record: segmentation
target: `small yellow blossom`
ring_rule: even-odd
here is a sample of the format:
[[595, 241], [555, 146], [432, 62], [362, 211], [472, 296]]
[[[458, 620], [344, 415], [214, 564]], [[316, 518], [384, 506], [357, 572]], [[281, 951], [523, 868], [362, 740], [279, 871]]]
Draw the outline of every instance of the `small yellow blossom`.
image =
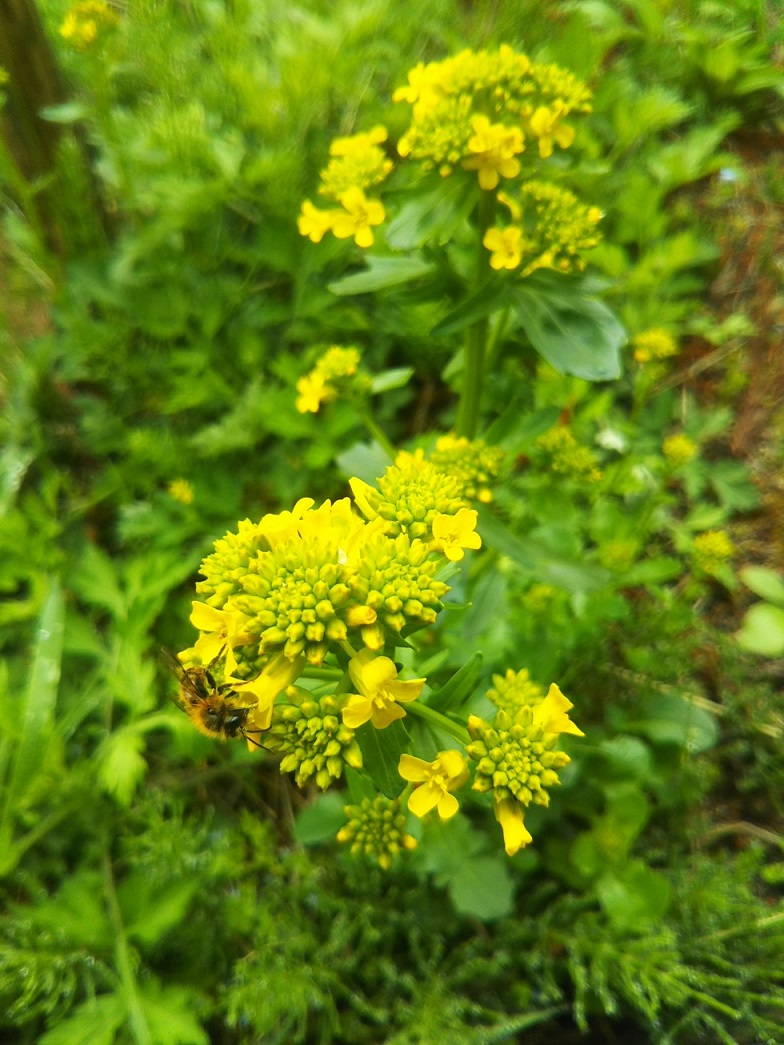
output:
[[377, 226], [383, 223], [386, 211], [380, 201], [366, 198], [364, 192], [356, 186], [341, 194], [340, 201], [343, 210], [337, 213], [332, 225], [332, 231], [338, 239], [353, 237], [356, 245], [365, 248], [373, 246], [374, 236], [371, 226]]
[[[232, 685], [232, 689], [239, 695], [252, 697], [255, 701], [252, 714], [247, 721], [254, 731], [265, 731], [269, 729], [272, 721], [273, 706], [278, 695], [294, 682], [303, 671], [306, 663], [305, 658], [301, 656], [291, 659], [282, 654], [278, 654], [270, 659], [260, 674], [250, 681], [244, 682], [228, 678]], [[248, 745], [251, 749], [258, 747], [257, 743], [249, 740]]]
[[219, 610], [205, 603], [194, 601], [192, 604], [193, 610], [189, 621], [202, 633], [193, 648], [193, 653], [205, 664], [210, 664], [225, 651], [225, 671], [228, 676], [232, 675], [236, 667], [234, 647], [252, 641], [252, 636], [246, 631], [247, 619], [243, 613], [235, 610]]
[[385, 657], [379, 657], [371, 650], [364, 650], [351, 659], [349, 666], [349, 674], [359, 693], [350, 695], [348, 701], [343, 710], [343, 722], [353, 730], [370, 720], [377, 729], [385, 728], [394, 721], [405, 716], [405, 710], [399, 705], [417, 699], [421, 693], [425, 679], [419, 679], [403, 681], [397, 678], [397, 670], [393, 661]]
[[377, 125], [368, 132], [361, 132], [351, 136], [334, 139], [330, 147], [330, 155], [337, 157], [349, 156], [367, 151], [369, 147], [379, 145], [387, 140], [388, 134], [387, 129], [381, 125]]
[[559, 123], [562, 111], [559, 106], [551, 108], [547, 106], [539, 106], [530, 118], [530, 129], [538, 137], [540, 158], [545, 159], [552, 155], [554, 142], [564, 149], [571, 145], [575, 136], [574, 129]]
[[185, 505], [190, 505], [194, 499], [194, 492], [189, 482], [182, 477], [171, 482], [168, 487], [168, 494], [175, 500]]
[[495, 189], [501, 177], [510, 178], [516, 177], [520, 173], [521, 165], [516, 156], [524, 150], [524, 140], [522, 132], [518, 127], [510, 127], [500, 124], [491, 124], [487, 116], [477, 115], [471, 121], [473, 135], [468, 142], [469, 157], [463, 160], [463, 167], [468, 170], [477, 170], [480, 187], [487, 191]]
[[297, 220], [298, 229], [301, 235], [308, 237], [312, 242], [317, 243], [321, 241], [325, 234], [333, 228], [336, 217], [340, 213], [337, 209], [319, 210], [309, 200], [305, 200], [302, 205], [301, 213]]
[[311, 372], [298, 379], [296, 386], [298, 394], [295, 403], [297, 411], [301, 413], [311, 412], [315, 413], [319, 410], [321, 403], [334, 396], [334, 392], [327, 384], [323, 376], [315, 372]]
[[483, 238], [483, 245], [492, 252], [490, 260], [491, 267], [496, 270], [505, 269], [513, 270], [520, 265], [522, 258], [522, 230], [515, 225], [502, 229], [495, 227], [488, 229]]
[[672, 335], [662, 328], [655, 328], [642, 332], [635, 336], [632, 342], [635, 360], [642, 365], [654, 359], [662, 359], [678, 354], [678, 345]]
[[692, 551], [695, 567], [705, 573], [714, 574], [734, 556], [736, 549], [726, 532], [722, 530], [709, 530], [696, 536], [693, 541]]
[[408, 809], [418, 817], [423, 817], [436, 808], [441, 819], [449, 819], [457, 813], [459, 806], [457, 799], [450, 793], [463, 785], [469, 778], [469, 769], [463, 756], [456, 750], [441, 751], [433, 762], [428, 762], [408, 754], [401, 754], [398, 770], [404, 780], [418, 784], [408, 800]]
[[475, 532], [478, 516], [476, 509], [462, 508], [454, 515], [436, 514], [432, 524], [434, 549], [441, 552], [451, 561], [460, 561], [464, 556], [464, 549], [476, 550], [481, 547], [481, 536]]
[[78, 0], [68, 11], [59, 29], [60, 35], [78, 48], [84, 48], [93, 43], [98, 36], [99, 28], [112, 28], [120, 22], [118, 16], [104, 0]]
[[677, 433], [666, 438], [662, 446], [662, 451], [668, 463], [674, 468], [682, 467], [695, 457], [698, 450], [696, 443], [683, 433]]

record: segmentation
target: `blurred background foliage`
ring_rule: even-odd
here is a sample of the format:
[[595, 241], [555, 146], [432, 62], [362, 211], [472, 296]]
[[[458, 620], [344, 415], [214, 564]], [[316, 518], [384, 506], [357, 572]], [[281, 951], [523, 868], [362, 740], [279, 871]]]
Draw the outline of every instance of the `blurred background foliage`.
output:
[[[52, 168], [28, 178], [20, 168], [8, 132], [0, 153], [0, 397], [0, 624], [0, 1035], [19, 1043], [452, 1043], [522, 1041], [775, 1042], [784, 1039], [781, 987], [784, 945], [781, 739], [784, 369], [780, 356], [784, 97], [781, 19], [765, 0], [490, 0], [403, 5], [386, 0], [132, 0], [87, 43], [60, 32], [73, 8], [59, 0], [38, 2], [63, 90], [43, 113], [57, 141]], [[597, 385], [555, 373], [524, 343], [495, 357], [488, 385], [489, 440], [513, 451], [515, 463], [496, 497], [513, 530], [493, 534], [481, 568], [458, 576], [433, 669], [451, 674], [476, 649], [485, 656], [469, 683], [480, 703], [494, 672], [525, 668], [541, 683], [557, 678], [587, 734], [531, 850], [508, 862], [476, 809], [471, 824], [436, 826], [407, 868], [371, 872], [321, 841], [344, 801], [331, 793], [306, 806], [271, 758], [202, 739], [167, 701], [173, 686], [156, 668], [156, 648], [187, 646], [193, 580], [211, 541], [242, 519], [289, 507], [299, 496], [338, 497], [365, 450], [352, 404], [338, 401], [314, 417], [296, 412], [294, 385], [325, 344], [359, 344], [367, 370], [413, 367], [412, 380], [377, 400], [376, 419], [398, 444], [452, 425], [455, 343], [429, 334], [440, 314], [405, 293], [336, 297], [327, 286], [358, 267], [355, 247], [335, 240], [314, 246], [297, 235], [296, 217], [335, 136], [385, 123], [394, 139], [403, 128], [390, 96], [416, 62], [503, 42], [571, 69], [593, 86], [596, 102], [561, 177], [604, 210], [603, 236], [588, 273], [621, 317], [631, 339], [621, 380]], [[589, 455], [559, 457], [543, 437], [558, 422]], [[643, 335], [663, 330], [675, 347], [658, 358]], [[20, 118], [9, 80], [0, 83], [6, 117]]]

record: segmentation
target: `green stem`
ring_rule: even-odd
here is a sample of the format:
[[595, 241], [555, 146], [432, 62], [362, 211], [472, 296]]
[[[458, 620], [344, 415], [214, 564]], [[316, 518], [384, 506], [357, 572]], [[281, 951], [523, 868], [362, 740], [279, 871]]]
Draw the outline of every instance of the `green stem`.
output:
[[427, 721], [431, 724], [455, 737], [461, 744], [466, 745], [470, 743], [470, 736], [466, 728], [459, 725], [449, 718], [432, 708], [417, 701], [405, 704], [407, 713], [411, 713]]
[[153, 1045], [153, 1041], [145, 1015], [133, 969], [133, 965], [115, 887], [108, 847], [104, 846], [103, 860], [106, 894], [108, 903], [109, 917], [115, 936], [115, 955], [117, 970], [123, 989], [124, 999], [128, 1009], [128, 1017], [131, 1035], [136, 1045]]
[[371, 436], [382, 448], [393, 462], [397, 456], [397, 450], [380, 427], [365, 409], [358, 408], [357, 413], [360, 420]]
[[302, 677], [315, 680], [332, 681], [340, 679], [344, 674], [338, 667], [321, 666], [323, 667], [307, 666], [302, 673]]
[[[470, 439], [475, 438], [479, 427], [482, 388], [484, 373], [488, 323], [486, 316], [469, 327], [465, 348], [463, 372], [463, 382], [458, 410], [457, 433]], [[490, 254], [483, 244], [484, 235], [493, 222], [496, 198], [494, 192], [482, 190], [476, 212], [477, 218], [477, 247], [474, 284], [470, 291], [477, 291], [482, 285], [488, 276]]]

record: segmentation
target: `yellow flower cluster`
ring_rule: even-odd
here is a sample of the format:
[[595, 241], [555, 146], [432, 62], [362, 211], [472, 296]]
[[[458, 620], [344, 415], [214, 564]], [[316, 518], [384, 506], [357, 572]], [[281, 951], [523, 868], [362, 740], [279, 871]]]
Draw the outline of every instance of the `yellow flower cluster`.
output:
[[463, 558], [465, 549], [479, 549], [482, 541], [476, 532], [477, 512], [468, 508], [461, 496], [461, 484], [455, 476], [441, 471], [432, 463], [425, 460], [424, 452], [420, 449], [413, 453], [401, 450], [394, 463], [378, 481], [377, 489], [358, 479], [351, 479], [350, 484], [357, 505], [367, 518], [379, 522], [382, 533], [390, 537], [402, 536], [423, 542], [429, 550], [440, 552], [453, 562]]
[[692, 550], [694, 564], [697, 569], [708, 574], [713, 574], [730, 560], [735, 555], [735, 547], [726, 532], [722, 530], [710, 530], [696, 536], [693, 541]]
[[498, 198], [510, 211], [514, 223], [505, 227], [496, 226], [488, 229], [483, 240], [484, 246], [491, 251], [490, 266], [496, 270], [520, 268], [523, 277], [540, 268], [548, 268], [564, 272], [584, 269], [584, 262], [579, 254], [596, 246], [600, 238], [596, 227], [602, 216], [599, 208], [583, 205], [571, 191], [549, 183], [532, 181], [522, 186], [519, 201], [502, 192]]
[[698, 451], [696, 443], [683, 433], [676, 433], [666, 438], [662, 446], [662, 451], [669, 465], [674, 468], [682, 467], [694, 458]]
[[451, 434], [439, 438], [430, 456], [430, 461], [436, 469], [457, 479], [460, 490], [460, 496], [486, 504], [492, 502], [493, 496], [489, 487], [497, 480], [504, 462], [505, 453], [501, 448], [489, 446], [483, 440], [471, 440]]
[[472, 740], [465, 751], [477, 763], [473, 789], [491, 793], [495, 815], [503, 830], [505, 849], [510, 857], [533, 839], [524, 824], [525, 808], [532, 803], [544, 806], [549, 804], [549, 789], [559, 783], [558, 770], [569, 763], [569, 755], [556, 747], [560, 733], [584, 735], [568, 716], [568, 712], [573, 706], [553, 683], [544, 699], [533, 705], [527, 703], [512, 713], [499, 709], [492, 724], [476, 716], [469, 717], [468, 727]]
[[321, 172], [319, 194], [339, 205], [325, 210], [318, 209], [308, 199], [303, 203], [298, 222], [299, 233], [318, 243], [328, 231], [340, 239], [352, 238], [359, 247], [371, 247], [374, 241], [373, 227], [380, 225], [385, 219], [384, 207], [379, 200], [366, 195], [366, 191], [384, 181], [394, 166], [380, 146], [387, 139], [387, 130], [378, 125], [371, 131], [337, 139], [331, 144], [329, 165]]
[[571, 112], [589, 112], [590, 92], [579, 80], [559, 66], [532, 63], [528, 57], [503, 44], [497, 51], [464, 51], [443, 61], [418, 65], [408, 73], [408, 84], [395, 92], [393, 98], [412, 106], [412, 122], [397, 146], [401, 156], [417, 159], [425, 169], [437, 169], [445, 177], [457, 168], [476, 171], [481, 188], [495, 190], [501, 178], [514, 178], [522, 171], [520, 157], [529, 138], [536, 143], [540, 159], [551, 156], [555, 144], [566, 149], [574, 140], [574, 131], [565, 121]]
[[571, 431], [566, 426], [557, 426], [536, 439], [536, 447], [549, 456], [549, 465], [553, 471], [563, 474], [577, 481], [585, 483], [594, 483], [601, 480], [602, 474], [597, 465], [596, 457], [589, 448], [578, 443]]
[[318, 412], [321, 403], [334, 399], [342, 392], [367, 390], [371, 382], [367, 376], [359, 374], [360, 353], [358, 349], [351, 347], [331, 346], [317, 362], [314, 368], [297, 381], [297, 390], [296, 409], [301, 413]]
[[66, 40], [78, 48], [85, 48], [95, 41], [101, 28], [105, 29], [115, 27], [119, 22], [119, 17], [104, 0], [79, 0], [67, 12], [59, 30], [60, 35]]
[[172, 481], [168, 487], [168, 494], [175, 500], [187, 506], [194, 502], [194, 492], [189, 482], [183, 478], [179, 478]]
[[665, 329], [655, 328], [643, 332], [635, 336], [632, 342], [635, 360], [642, 365], [654, 359], [662, 359], [676, 355], [678, 351], [678, 345], [674, 338]]

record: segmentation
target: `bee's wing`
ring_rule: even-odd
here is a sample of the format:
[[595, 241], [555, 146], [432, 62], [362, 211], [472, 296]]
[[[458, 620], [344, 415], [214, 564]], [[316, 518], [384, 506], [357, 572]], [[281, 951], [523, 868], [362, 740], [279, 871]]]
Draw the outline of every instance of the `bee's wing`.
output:
[[175, 654], [170, 649], [160, 648], [160, 659], [168, 671], [176, 677], [180, 687], [180, 699], [174, 702], [180, 704], [185, 700], [192, 702], [203, 701], [208, 694], [203, 691], [203, 687], [199, 685], [199, 679], [185, 668]]

